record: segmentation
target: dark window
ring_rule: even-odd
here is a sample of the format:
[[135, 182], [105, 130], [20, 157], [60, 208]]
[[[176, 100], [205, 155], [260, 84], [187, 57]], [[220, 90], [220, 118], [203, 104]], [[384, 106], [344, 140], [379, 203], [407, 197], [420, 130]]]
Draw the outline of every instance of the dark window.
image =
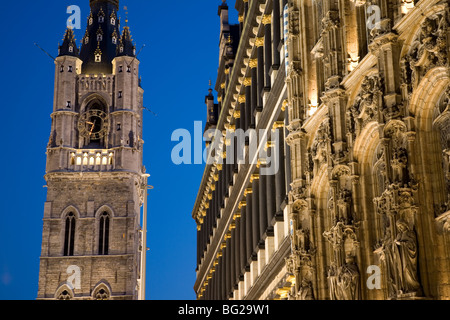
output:
[[109, 247], [109, 224], [110, 220], [109, 216], [107, 212], [104, 212], [101, 217], [100, 219], [99, 232], [99, 255], [108, 255]]
[[69, 213], [66, 218], [65, 225], [65, 229], [64, 250], [64, 256], [73, 256], [74, 254], [74, 247], [75, 229], [76, 221], [75, 217], [73, 213]]

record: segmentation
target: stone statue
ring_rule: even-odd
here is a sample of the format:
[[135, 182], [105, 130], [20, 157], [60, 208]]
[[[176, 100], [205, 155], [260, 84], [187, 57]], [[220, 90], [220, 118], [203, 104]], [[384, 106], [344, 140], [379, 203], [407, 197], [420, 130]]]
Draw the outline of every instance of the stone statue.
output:
[[339, 293], [339, 300], [360, 300], [360, 274], [357, 266], [352, 255], [346, 256], [346, 263], [340, 268], [339, 273], [338, 281]]
[[397, 230], [397, 236], [393, 244], [393, 249], [397, 263], [398, 277], [398, 289], [403, 293], [408, 293], [417, 292], [420, 288], [420, 284], [418, 280], [417, 265], [418, 248], [417, 243], [417, 239], [415, 231], [410, 229], [410, 228], [406, 222], [402, 220], [398, 220], [396, 224]]
[[301, 300], [314, 300], [314, 297], [312, 287], [312, 283], [306, 279], [302, 279], [302, 282], [299, 289], [298, 295], [298, 299]]
[[335, 264], [333, 263], [330, 267], [328, 271], [328, 281], [330, 293], [330, 299], [333, 300], [338, 300], [337, 283], [337, 268]]

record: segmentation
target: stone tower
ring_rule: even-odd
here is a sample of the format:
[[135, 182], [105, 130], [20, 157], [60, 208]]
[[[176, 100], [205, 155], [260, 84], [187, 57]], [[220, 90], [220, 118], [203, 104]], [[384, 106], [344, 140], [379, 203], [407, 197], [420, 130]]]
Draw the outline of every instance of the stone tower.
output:
[[141, 227], [141, 210], [146, 194], [148, 176], [143, 165], [142, 115], [143, 105], [143, 90], [140, 85], [139, 64], [128, 25], [121, 30], [118, 16], [119, 0], [90, 0], [91, 10], [80, 50], [76, 45], [73, 30], [67, 29], [55, 63], [55, 82], [51, 132], [47, 150], [46, 180], [48, 189], [44, 212], [42, 249], [40, 263], [38, 299], [143, 299], [143, 251], [144, 232]]

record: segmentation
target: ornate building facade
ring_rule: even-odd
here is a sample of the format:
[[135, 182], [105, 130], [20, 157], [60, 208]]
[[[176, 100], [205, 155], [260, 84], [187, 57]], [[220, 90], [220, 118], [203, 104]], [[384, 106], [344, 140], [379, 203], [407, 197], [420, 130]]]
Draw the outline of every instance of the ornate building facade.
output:
[[[208, 110], [207, 129], [214, 128], [223, 133], [222, 143], [218, 143], [222, 156], [207, 164], [193, 212], [198, 227], [197, 280], [194, 287], [199, 299], [297, 299], [301, 300], [414, 299], [450, 299], [450, 205], [449, 142], [448, 127], [450, 123], [449, 32], [450, 14], [448, 1], [422, 0], [418, 1], [236, 0], [239, 25], [228, 25], [228, 6], [224, 3], [218, 8], [221, 19], [220, 61], [217, 82], [218, 104], [210, 92], [206, 99]], [[259, 139], [259, 147], [269, 151], [255, 163], [247, 158], [240, 163], [227, 156], [229, 143], [226, 135], [239, 129], [262, 129], [271, 139]], [[267, 158], [274, 151], [279, 154], [276, 175], [262, 175], [261, 170], [270, 163]], [[281, 132], [280, 136], [273, 138], [271, 132]], [[250, 154], [244, 144], [245, 155]]]
[[145, 235], [141, 227], [141, 207], [145, 201], [148, 176], [143, 165], [142, 114], [143, 90], [140, 85], [139, 64], [128, 25], [121, 30], [118, 16], [119, 0], [90, 0], [91, 11], [88, 18], [86, 31], [79, 50], [72, 29], [67, 29], [55, 63], [55, 83], [51, 133], [47, 149], [46, 181], [48, 190], [44, 213], [42, 249], [40, 263], [38, 299], [102, 299], [144, 299], [144, 263], [143, 242]]

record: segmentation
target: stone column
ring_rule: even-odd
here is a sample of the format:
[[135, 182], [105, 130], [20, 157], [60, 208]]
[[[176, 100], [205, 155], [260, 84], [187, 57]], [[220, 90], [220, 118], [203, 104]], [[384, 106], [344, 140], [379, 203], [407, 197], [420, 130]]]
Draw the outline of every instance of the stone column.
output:
[[252, 188], [252, 230], [253, 242], [252, 240], [253, 248], [253, 255], [258, 251], [258, 246], [261, 239], [260, 234], [260, 213], [259, 200], [260, 202], [259, 174], [252, 174], [251, 178]]
[[[266, 193], [267, 223], [268, 221], [267, 235], [269, 235], [273, 236], [273, 219], [275, 215], [277, 209], [276, 208], [275, 193], [276, 189], [275, 180], [275, 176], [274, 174], [270, 174], [266, 176]], [[270, 147], [266, 150], [270, 159], [271, 153], [272, 151]]]
[[280, 56], [279, 47], [281, 39], [281, 21], [280, 4], [280, 0], [273, 0], [273, 19], [272, 23], [273, 29], [272, 27], [273, 33], [273, 62], [272, 69], [274, 70], [278, 70], [281, 62], [280, 60]]
[[264, 80], [265, 76], [264, 53], [264, 37], [260, 37], [262, 38], [256, 38], [255, 45], [257, 48], [257, 109], [260, 113], [261, 112], [263, 108], [263, 102]]
[[257, 59], [251, 59], [249, 65], [251, 69], [251, 117], [250, 128], [256, 128], [256, 117], [255, 119], [258, 100], [258, 87], [257, 80], [258, 82], [257, 75], [257, 63], [258, 65]]
[[265, 35], [264, 40], [264, 45], [265, 55], [264, 59], [265, 63], [265, 89], [266, 91], [270, 91], [271, 85], [271, 80], [270, 73], [272, 65], [272, 49], [271, 45], [272, 41], [271, 28], [271, 24], [272, 16], [270, 15], [264, 15], [262, 19], [262, 23], [264, 24]]
[[242, 205], [240, 209], [241, 210], [240, 227], [240, 275], [244, 276], [247, 261], [246, 252], [246, 241], [247, 237], [246, 232], [246, 209], [244, 205]]
[[[262, 247], [264, 246], [264, 236], [268, 226], [267, 203], [266, 204], [267, 199], [266, 194], [267, 196], [267, 189], [266, 184], [267, 176], [263, 175], [260, 175], [259, 178], [259, 246]], [[265, 165], [261, 164], [260, 163], [260, 167], [263, 167]]]
[[235, 260], [235, 266], [234, 270], [235, 274], [234, 285], [235, 285], [235, 289], [237, 289], [240, 278], [241, 270], [240, 249], [241, 243], [240, 239], [241, 233], [241, 220], [240, 218], [236, 218], [235, 223], [236, 221], [235, 236], [235, 248], [234, 252]]
[[239, 95], [238, 100], [240, 107], [240, 129], [244, 130], [244, 131], [248, 130], [246, 128], [247, 119], [246, 118], [246, 95]]
[[[252, 78], [250, 77], [244, 79], [245, 91], [245, 131], [246, 131], [251, 127], [252, 121]], [[247, 138], [246, 141], [247, 143]]]
[[282, 204], [286, 196], [285, 167], [285, 146], [284, 127], [284, 123], [277, 122], [274, 126], [275, 132], [278, 136], [278, 145], [274, 146], [274, 148], [277, 148], [278, 156], [276, 160], [278, 164], [278, 170], [275, 175], [276, 195], [276, 213], [277, 219], [283, 219]]
[[246, 218], [245, 216], [246, 222], [246, 266], [249, 267], [254, 247], [253, 244], [253, 238], [252, 234], [253, 228], [253, 216], [252, 207], [253, 203], [252, 200], [252, 192], [253, 192], [251, 188], [247, 188], [245, 192], [246, 194], [246, 208], [245, 212]]

